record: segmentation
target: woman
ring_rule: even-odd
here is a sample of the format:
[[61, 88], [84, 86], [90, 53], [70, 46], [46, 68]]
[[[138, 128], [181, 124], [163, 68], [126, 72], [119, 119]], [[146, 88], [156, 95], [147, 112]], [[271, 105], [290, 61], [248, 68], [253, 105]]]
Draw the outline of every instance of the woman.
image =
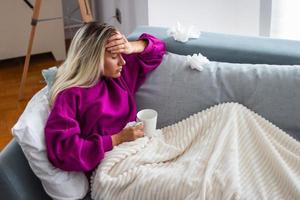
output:
[[54, 166], [67, 171], [77, 171], [90, 172], [99, 164], [104, 157], [105, 152], [112, 150], [113, 146], [117, 145], [124, 142], [131, 141], [143, 136], [143, 126], [139, 125], [134, 127], [124, 128], [127, 123], [136, 119], [136, 107], [134, 98], [134, 94], [143, 83], [148, 73], [153, 70], [161, 63], [165, 50], [165, 44], [156, 38], [148, 34], [142, 34], [138, 40], [130, 42], [119, 32], [114, 27], [104, 24], [100, 24], [93, 22], [85, 25], [78, 30], [71, 43], [67, 58], [60, 68], [53, 86], [50, 92], [50, 104], [52, 109], [45, 128], [45, 137], [48, 157]]

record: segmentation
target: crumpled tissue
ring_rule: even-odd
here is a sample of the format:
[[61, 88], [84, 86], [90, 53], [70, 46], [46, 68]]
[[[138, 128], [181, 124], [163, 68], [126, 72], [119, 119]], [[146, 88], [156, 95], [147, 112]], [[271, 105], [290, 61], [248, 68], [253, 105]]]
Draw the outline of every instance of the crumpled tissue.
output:
[[203, 69], [203, 65], [204, 65], [210, 62], [207, 58], [200, 53], [198, 55], [196, 54], [191, 55], [193, 56], [188, 55], [187, 57], [187, 61], [191, 68], [193, 69], [197, 69], [198, 71], [202, 71]]
[[177, 21], [177, 25], [173, 27], [168, 29], [167, 32], [168, 35], [173, 37], [176, 41], [185, 42], [186, 42], [190, 39], [188, 38], [199, 38], [201, 34], [200, 30], [199, 30], [194, 26], [192, 26], [186, 27], [182, 25], [178, 22]]

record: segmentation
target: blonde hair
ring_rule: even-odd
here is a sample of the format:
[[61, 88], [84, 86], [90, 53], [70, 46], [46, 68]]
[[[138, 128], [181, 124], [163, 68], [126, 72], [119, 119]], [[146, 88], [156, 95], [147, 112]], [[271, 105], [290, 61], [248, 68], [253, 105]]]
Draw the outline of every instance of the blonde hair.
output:
[[70, 45], [66, 60], [62, 64], [59, 68], [53, 85], [50, 91], [49, 96], [49, 100], [50, 106], [53, 106], [55, 100], [58, 93], [68, 88], [76, 86], [83, 87], [89, 87], [94, 85], [101, 77], [102, 72], [104, 67], [104, 63], [105, 45], [107, 41], [111, 34], [117, 31], [115, 27], [105, 24], [100, 24], [96, 22], [91, 22], [82, 26], [76, 33]]

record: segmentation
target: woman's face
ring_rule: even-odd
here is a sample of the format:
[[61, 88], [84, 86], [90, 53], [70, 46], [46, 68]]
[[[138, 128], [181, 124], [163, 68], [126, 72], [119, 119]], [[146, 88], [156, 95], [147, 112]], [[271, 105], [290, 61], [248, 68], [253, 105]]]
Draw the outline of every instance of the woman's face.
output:
[[111, 52], [107, 51], [105, 51], [104, 62], [104, 67], [103, 76], [113, 78], [117, 78], [121, 76], [122, 66], [126, 63], [121, 54], [112, 54]]

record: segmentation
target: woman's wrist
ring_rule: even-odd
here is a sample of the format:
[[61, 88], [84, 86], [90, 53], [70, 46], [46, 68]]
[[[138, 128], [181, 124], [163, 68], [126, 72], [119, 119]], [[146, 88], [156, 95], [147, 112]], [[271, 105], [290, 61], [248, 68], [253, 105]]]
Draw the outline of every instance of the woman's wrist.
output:
[[115, 134], [111, 136], [112, 140], [112, 145], [115, 146], [120, 144], [121, 142], [121, 138], [119, 133], [117, 134]]
[[140, 53], [144, 51], [144, 50], [147, 46], [147, 41], [145, 40], [138, 40], [136, 41], [132, 41], [131, 43], [133, 47], [133, 53]]

